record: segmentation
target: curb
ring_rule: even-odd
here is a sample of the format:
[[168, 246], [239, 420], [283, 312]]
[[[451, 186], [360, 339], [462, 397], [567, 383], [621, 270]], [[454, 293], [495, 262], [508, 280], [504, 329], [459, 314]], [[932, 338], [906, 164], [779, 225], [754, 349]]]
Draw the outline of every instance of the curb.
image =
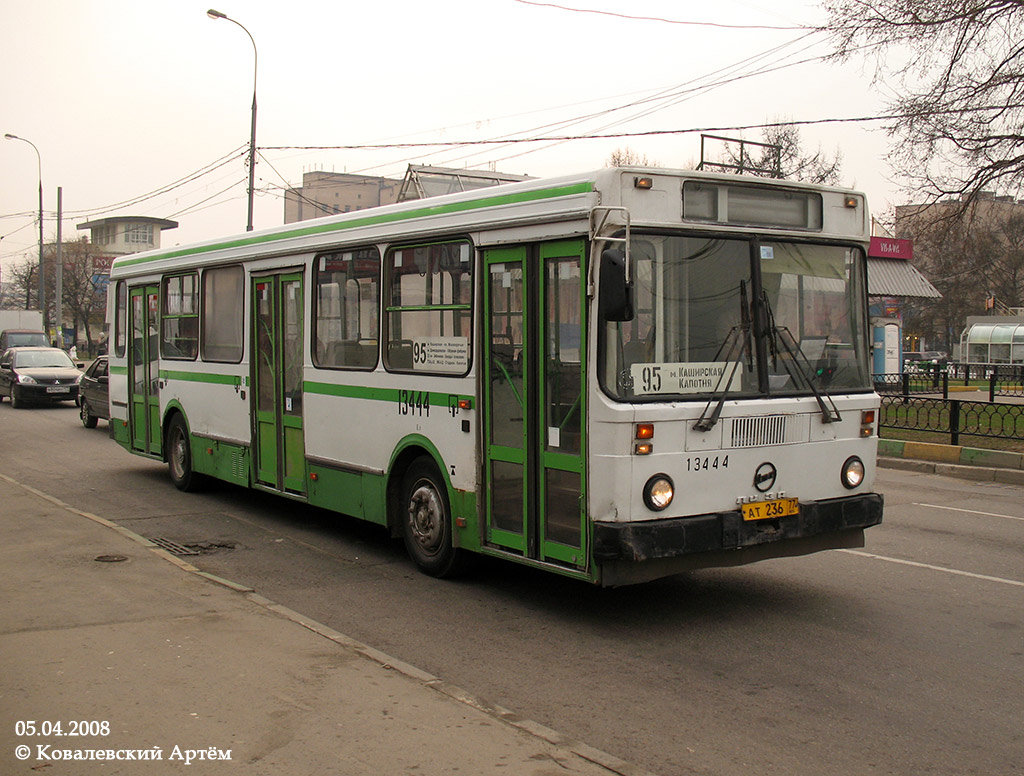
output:
[[[951, 445], [888, 439], [878, 439], [878, 454], [880, 458], [897, 459], [911, 459], [939, 464], [957, 465], [972, 468], [987, 468], [1003, 470], [1010, 472], [1024, 472], [1024, 453], [1008, 451], [982, 449]], [[1012, 482], [1020, 482], [1016, 478]]]
[[451, 699], [480, 711], [498, 721], [552, 745], [569, 751], [582, 759], [620, 776], [657, 776], [651, 772], [577, 740], [565, 736], [550, 728], [520, 716], [511, 710], [485, 701], [453, 684], [348, 636], [259, 594], [251, 587], [205, 572], [162, 549], [146, 538], [107, 519], [75, 508], [55, 497], [0, 473], [0, 479], [32, 494], [63, 510], [87, 519], [112, 530], [148, 549], [155, 555], [182, 570], [245, 596], [247, 600], [347, 649], [355, 652], [386, 670], [393, 670]]
[[1024, 486], [1024, 471], [1004, 468], [954, 464], [915, 459], [894, 457], [884, 457], [880, 455], [878, 459], [878, 467], [923, 473], [937, 474], [975, 481], [992, 482]]

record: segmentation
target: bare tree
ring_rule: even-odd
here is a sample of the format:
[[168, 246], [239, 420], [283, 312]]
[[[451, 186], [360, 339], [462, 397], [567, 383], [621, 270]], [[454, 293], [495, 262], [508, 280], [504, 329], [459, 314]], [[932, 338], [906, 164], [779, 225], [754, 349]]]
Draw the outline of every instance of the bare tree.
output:
[[753, 146], [759, 150], [755, 155], [746, 150], [748, 145], [726, 144], [723, 162], [740, 169], [747, 174], [820, 184], [835, 185], [840, 182], [842, 156], [838, 148], [831, 158], [819, 147], [814, 153], [804, 150], [799, 127], [773, 125], [764, 128], [761, 141]]
[[1018, 212], [999, 222], [996, 227], [996, 236], [1000, 248], [990, 266], [983, 269], [988, 291], [1009, 307], [1024, 307], [1024, 212]]
[[913, 306], [905, 321], [906, 330], [948, 347], [957, 341], [967, 316], [984, 314], [986, 298], [993, 296], [1009, 307], [1024, 306], [1024, 206], [1015, 202], [990, 198], [977, 201], [972, 218], [947, 218], [942, 211], [958, 211], [960, 202], [946, 202], [917, 206], [901, 206], [896, 209], [897, 235], [914, 240], [915, 264], [942, 294], [942, 299], [921, 301]]
[[827, 24], [837, 59], [865, 56], [876, 61], [875, 80], [896, 93], [886, 111], [888, 131], [895, 141], [889, 159], [896, 172], [907, 179], [909, 188], [933, 201], [952, 195], [961, 200], [961, 211], [969, 209], [983, 191], [994, 190], [1016, 194], [1024, 181], [1024, 0], [822, 0], [830, 19]]
[[[99, 252], [95, 246], [83, 238], [79, 240], [64, 242], [62, 246], [62, 298], [65, 320], [70, 319], [77, 336], [81, 329], [90, 349], [102, 328], [105, 315], [106, 292], [106, 278], [96, 274], [93, 259]], [[55, 245], [49, 245], [44, 252], [44, 261], [47, 266], [48, 288], [56, 288], [52, 277], [55, 264]]]
[[952, 353], [952, 345], [957, 342], [967, 316], [983, 314], [986, 291], [983, 283], [977, 282], [978, 268], [993, 261], [997, 246], [991, 231], [981, 229], [978, 225], [971, 226], [965, 221], [936, 222], [929, 213], [899, 231], [900, 235], [914, 240], [915, 264], [941, 294], [941, 298], [908, 301], [904, 322], [904, 331], [920, 336], [942, 349]]
[[8, 267], [6, 274], [7, 278], [5, 285], [5, 300], [7, 309], [35, 309], [37, 305], [38, 271], [38, 258], [27, 258], [19, 263]]
[[606, 167], [644, 166], [645, 167], [660, 167], [661, 165], [656, 162], [649, 161], [646, 155], [642, 155], [627, 146], [626, 148], [614, 150], [606, 163]]

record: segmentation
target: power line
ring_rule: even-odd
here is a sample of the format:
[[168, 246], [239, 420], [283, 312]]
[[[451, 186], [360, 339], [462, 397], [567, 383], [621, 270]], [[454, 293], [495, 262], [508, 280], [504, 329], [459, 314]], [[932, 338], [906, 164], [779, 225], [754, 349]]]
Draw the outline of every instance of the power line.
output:
[[[628, 123], [664, 110], [725, 85], [747, 78], [819, 60], [820, 56], [789, 63], [761, 66], [756, 70], [736, 74], [736, 70], [744, 65], [756, 62], [789, 47], [814, 34], [809, 33], [784, 44], [764, 51], [670, 89], [665, 89], [649, 97], [574, 121], [561, 124], [565, 126], [582, 123], [586, 118], [595, 118], [629, 108], [655, 102], [659, 104], [644, 108], [630, 115], [619, 118], [594, 129], [593, 132], [598, 132]], [[499, 162], [525, 155], [535, 151], [529, 150], [506, 156], [493, 161]], [[699, 82], [713, 76], [720, 76], [719, 80], [706, 83]], [[568, 141], [559, 139], [544, 148], [550, 148]], [[806, 46], [800, 51], [805, 51], [812, 46]]]
[[901, 116], [890, 114], [888, 115], [849, 117], [834, 117], [818, 119], [779, 121], [741, 125], [697, 127], [630, 132], [565, 135], [549, 135], [526, 138], [510, 138], [483, 140], [464, 140], [377, 144], [361, 144], [306, 146], [260, 146], [259, 150], [275, 151], [292, 150], [373, 150], [413, 148], [462, 147], [478, 145], [524, 144], [537, 142], [623, 138], [715, 132], [752, 130], [773, 127], [816, 125], [834, 123], [862, 123], [892, 120]]
[[181, 187], [217, 170], [233, 161], [241, 156], [242, 149], [246, 148], [247, 144], [236, 148], [227, 154], [189, 174], [147, 193], [116, 203], [95, 208], [73, 211], [65, 211], [64, 216], [69, 218], [82, 217], [92, 217], [123, 208], [133, 206], [162, 195]]
[[243, 183], [247, 182], [247, 177], [233, 182], [225, 188], [202, 200], [174, 213], [170, 214], [167, 218], [173, 218], [200, 209], [199, 206], [222, 194]]
[[557, 4], [536, 2], [532, 0], [512, 0], [521, 4], [539, 7], [556, 9], [569, 12], [591, 14], [638, 21], [652, 21], [670, 24], [688, 26], [711, 27], [725, 29], [754, 30], [809, 30], [814, 28], [803, 26], [736, 25], [711, 22], [704, 22], [677, 20], [655, 17], [631, 15], [594, 9], [578, 8], [570, 7]]

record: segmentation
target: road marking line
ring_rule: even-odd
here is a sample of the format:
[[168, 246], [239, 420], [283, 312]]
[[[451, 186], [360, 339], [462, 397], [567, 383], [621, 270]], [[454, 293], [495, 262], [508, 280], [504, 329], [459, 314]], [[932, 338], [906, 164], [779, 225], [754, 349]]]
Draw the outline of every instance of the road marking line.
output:
[[944, 572], [950, 574], [988, 581], [996, 582], [1013, 586], [1024, 587], [1024, 581], [1020, 581], [985, 575], [912, 561], [884, 556], [851, 549], [839, 549], [838, 551], [863, 557], [885, 561], [898, 564]]
[[929, 504], [914, 502], [913, 505], [931, 508], [948, 510], [987, 516], [993, 516], [1013, 520], [1024, 521], [1024, 517], [1011, 516], [997, 513], [992, 513], [981, 511], [957, 508], [946, 506]]

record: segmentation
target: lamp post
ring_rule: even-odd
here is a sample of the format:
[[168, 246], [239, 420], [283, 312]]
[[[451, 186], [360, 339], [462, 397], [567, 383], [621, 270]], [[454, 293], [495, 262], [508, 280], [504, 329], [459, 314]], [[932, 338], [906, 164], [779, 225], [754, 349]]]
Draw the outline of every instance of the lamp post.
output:
[[32, 146], [37, 154], [39, 186], [38, 198], [39, 240], [39, 256], [38, 271], [39, 275], [38, 292], [38, 304], [44, 319], [44, 329], [46, 328], [47, 318], [45, 303], [44, 273], [43, 252], [44, 248], [43, 225], [43, 190], [41, 172], [41, 155], [35, 144], [26, 139], [10, 133], [5, 133], [4, 138], [10, 140], [19, 140], [27, 143]]
[[253, 212], [254, 178], [256, 159], [256, 117], [257, 111], [256, 88], [256, 81], [258, 58], [256, 44], [250, 32], [242, 24], [223, 13], [211, 8], [206, 12], [211, 19], [224, 19], [235, 24], [245, 31], [253, 45], [254, 53], [254, 76], [253, 95], [251, 113], [251, 129], [249, 159], [248, 212], [248, 217], [246, 231], [253, 231]]

